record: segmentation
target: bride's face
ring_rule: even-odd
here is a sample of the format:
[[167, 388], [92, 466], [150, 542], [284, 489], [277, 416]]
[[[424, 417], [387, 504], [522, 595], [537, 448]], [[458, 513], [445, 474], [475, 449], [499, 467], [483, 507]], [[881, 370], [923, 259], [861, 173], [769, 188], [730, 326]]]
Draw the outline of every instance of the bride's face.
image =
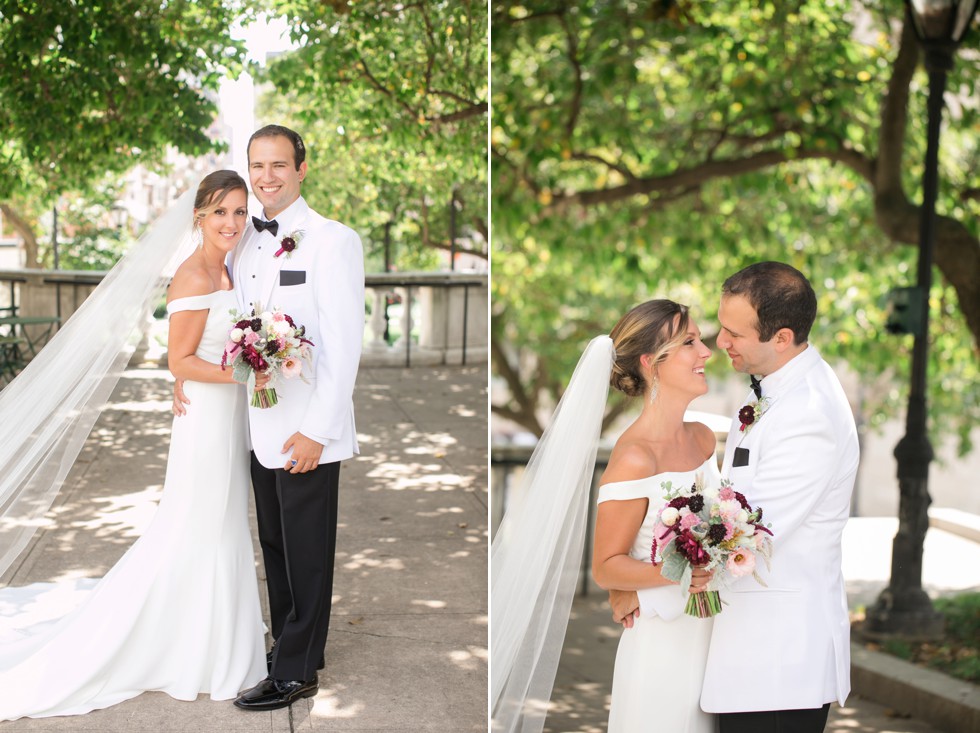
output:
[[240, 241], [245, 229], [247, 217], [247, 197], [245, 192], [240, 189], [229, 191], [217, 208], [207, 213], [202, 220], [201, 225], [204, 241], [204, 245], [226, 252], [231, 251]]
[[711, 357], [711, 350], [702, 342], [700, 329], [693, 321], [689, 321], [688, 328], [683, 340], [658, 367], [657, 371], [660, 389], [675, 389], [696, 396], [706, 393], [708, 388], [704, 373], [705, 362]]

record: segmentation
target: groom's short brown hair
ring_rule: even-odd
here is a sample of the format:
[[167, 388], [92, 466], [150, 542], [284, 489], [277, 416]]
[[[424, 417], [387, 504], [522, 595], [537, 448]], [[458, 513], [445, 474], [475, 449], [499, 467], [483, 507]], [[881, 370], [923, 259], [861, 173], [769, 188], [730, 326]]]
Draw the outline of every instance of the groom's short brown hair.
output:
[[793, 331], [795, 345], [805, 343], [816, 316], [816, 297], [812, 286], [803, 274], [791, 266], [781, 262], [767, 261], [750, 265], [727, 279], [723, 286], [723, 295], [744, 295], [757, 313], [757, 329], [760, 341], [767, 342], [782, 328], [788, 328]]
[[249, 139], [247, 147], [247, 157], [249, 157], [250, 148], [253, 141], [258, 138], [265, 137], [272, 137], [281, 136], [287, 138], [292, 144], [294, 151], [294, 164], [297, 170], [305, 160], [306, 154], [305, 146], [301, 137], [298, 133], [284, 126], [271, 124], [273, 125], [267, 125], [254, 132]]

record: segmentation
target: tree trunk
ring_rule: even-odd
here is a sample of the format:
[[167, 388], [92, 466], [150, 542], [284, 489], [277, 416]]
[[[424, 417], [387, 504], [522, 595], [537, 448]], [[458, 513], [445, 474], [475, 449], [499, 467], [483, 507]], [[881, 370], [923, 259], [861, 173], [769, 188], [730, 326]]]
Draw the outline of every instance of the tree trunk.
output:
[[28, 221], [21, 216], [6, 202], [0, 202], [0, 210], [5, 218], [18, 234], [22, 237], [25, 251], [25, 267], [33, 269], [39, 269], [41, 265], [37, 239], [32, 227]]

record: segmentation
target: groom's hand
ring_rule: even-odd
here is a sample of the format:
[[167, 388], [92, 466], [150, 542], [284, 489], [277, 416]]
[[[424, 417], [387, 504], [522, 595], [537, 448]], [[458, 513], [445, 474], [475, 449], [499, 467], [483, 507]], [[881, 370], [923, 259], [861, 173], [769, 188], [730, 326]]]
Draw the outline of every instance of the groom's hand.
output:
[[292, 449], [291, 459], [286, 461], [283, 469], [293, 474], [304, 473], [314, 469], [318, 466], [320, 458], [324, 445], [296, 431], [284, 444], [282, 453], [286, 454]]
[[184, 393], [183, 388], [184, 380], [179, 378], [175, 380], [172, 410], [173, 414], [178, 417], [185, 415], [186, 411], [185, 404], [189, 405], [190, 401]]
[[626, 628], [632, 628], [634, 619], [639, 616], [640, 610], [639, 600], [636, 591], [623, 591], [614, 589], [609, 591], [609, 603], [612, 608], [612, 614], [614, 622], [622, 624]]

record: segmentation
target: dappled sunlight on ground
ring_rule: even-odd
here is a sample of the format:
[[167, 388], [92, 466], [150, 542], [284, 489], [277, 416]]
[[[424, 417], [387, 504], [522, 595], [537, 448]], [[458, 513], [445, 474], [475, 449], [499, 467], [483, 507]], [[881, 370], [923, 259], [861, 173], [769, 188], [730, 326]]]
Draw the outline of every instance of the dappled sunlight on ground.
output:
[[472, 478], [452, 473], [435, 473], [424, 476], [424, 472], [444, 469], [443, 466], [433, 465], [394, 463], [385, 463], [368, 473], [367, 477], [382, 479], [388, 482], [386, 486], [369, 488], [368, 490], [421, 491], [429, 492], [440, 491], [451, 491], [457, 489], [466, 489], [473, 485]]
[[366, 549], [361, 552], [350, 555], [350, 559], [343, 564], [343, 567], [349, 570], [356, 570], [368, 568], [379, 570], [383, 569], [388, 570], [404, 570], [405, 566], [403, 562], [400, 558], [390, 557], [374, 557], [377, 551], [372, 549]]
[[470, 647], [465, 650], [455, 650], [448, 653], [448, 657], [452, 664], [463, 670], [471, 671], [475, 671], [479, 669], [486, 663], [487, 657], [486, 650], [476, 647]]
[[[366, 703], [358, 702], [346, 704], [342, 703], [344, 688], [335, 686], [327, 689], [321, 687], [319, 692], [313, 700], [313, 704], [306, 714], [312, 717], [336, 720], [341, 719], [353, 719], [363, 712]], [[295, 730], [302, 730], [302, 716], [296, 714], [298, 706], [294, 706], [294, 712], [293, 725]]]
[[[343, 464], [340, 481], [338, 534], [330, 631], [318, 696], [266, 717], [275, 730], [326, 730], [333, 722], [355, 720], [358, 731], [415, 730], [422, 719], [431, 730], [478, 730], [486, 728], [488, 503], [486, 439], [486, 368], [361, 369], [355, 398], [361, 455]], [[173, 381], [164, 370], [139, 368], [125, 372], [58, 497], [15, 575], [18, 582], [103, 576], [153, 518], [160, 497], [168, 455]], [[150, 703], [171, 710], [172, 699], [147, 693], [105, 714], [132, 714], [133, 729], [157, 729], [156, 720], [138, 717], [140, 706]], [[264, 582], [264, 566], [257, 562], [258, 578]], [[186, 729], [207, 730], [206, 722]], [[427, 685], [413, 684], [424, 673]]]
[[423, 606], [427, 608], [438, 609], [445, 608], [447, 604], [445, 601], [426, 600], [413, 600], [409, 603], [412, 605]]
[[[80, 529], [94, 531], [96, 537], [116, 535], [133, 538], [140, 536], [155, 514], [162, 491], [162, 486], [154, 485], [142, 490], [123, 495], [91, 498], [92, 510], [96, 512], [95, 516], [89, 519], [71, 522], [69, 526]], [[54, 513], [66, 515], [67, 511], [64, 506]]]

